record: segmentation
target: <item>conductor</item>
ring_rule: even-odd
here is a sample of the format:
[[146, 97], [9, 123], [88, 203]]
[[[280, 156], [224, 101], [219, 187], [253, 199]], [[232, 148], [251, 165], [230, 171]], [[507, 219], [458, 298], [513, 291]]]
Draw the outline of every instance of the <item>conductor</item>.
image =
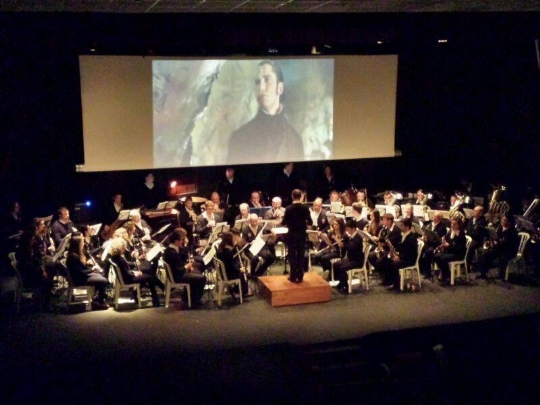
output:
[[301, 204], [302, 196], [302, 192], [296, 188], [292, 193], [292, 204], [286, 208], [282, 223], [283, 226], [288, 227], [288, 232], [285, 238], [288, 251], [288, 258], [291, 270], [289, 280], [294, 283], [302, 283], [306, 265], [305, 261], [306, 239], [306, 235], [307, 225], [311, 220], [309, 208]]

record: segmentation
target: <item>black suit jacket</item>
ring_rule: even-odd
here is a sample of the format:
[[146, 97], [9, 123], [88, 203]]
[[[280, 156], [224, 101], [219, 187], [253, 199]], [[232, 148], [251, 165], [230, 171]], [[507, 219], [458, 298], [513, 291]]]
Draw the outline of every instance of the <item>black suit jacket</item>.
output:
[[483, 243], [485, 238], [489, 235], [486, 229], [487, 225], [487, 221], [485, 217], [481, 216], [474, 222], [474, 218], [469, 218], [467, 222], [467, 227], [466, 225], [465, 233], [472, 238], [474, 242], [478, 245]]
[[361, 267], [363, 263], [364, 258], [363, 247], [363, 240], [357, 232], [352, 238], [346, 236], [344, 240], [344, 249], [346, 250], [348, 259], [351, 264], [355, 267]]
[[407, 267], [415, 264], [418, 254], [418, 244], [417, 237], [411, 231], [406, 237], [403, 241], [401, 241], [395, 246], [396, 250], [399, 254], [399, 258], [403, 265]]
[[309, 208], [299, 203], [293, 203], [286, 208], [285, 214], [282, 222], [283, 226], [288, 227], [288, 232], [286, 236], [286, 240], [294, 240], [306, 239], [307, 224], [311, 222], [311, 216], [310, 218]]
[[185, 260], [182, 255], [173, 248], [169, 246], [164, 251], [162, 259], [170, 266], [174, 276], [175, 281], [179, 281], [183, 277], [186, 272], [185, 265]]
[[325, 232], [327, 231], [330, 225], [330, 224], [327, 217], [326, 212], [324, 209], [322, 209], [317, 219], [317, 223], [315, 225], [311, 220], [311, 214], [309, 224], [311, 226], [316, 226], [318, 231]]

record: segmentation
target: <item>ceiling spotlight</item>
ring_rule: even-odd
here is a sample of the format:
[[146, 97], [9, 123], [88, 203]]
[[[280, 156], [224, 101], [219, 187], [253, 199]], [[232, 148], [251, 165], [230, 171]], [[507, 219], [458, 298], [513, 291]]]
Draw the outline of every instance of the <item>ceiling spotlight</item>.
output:
[[170, 184], [170, 188], [175, 188], [177, 184], [177, 183], [176, 181], [172, 181]]
[[448, 41], [448, 39], [438, 39], [438, 43], [447, 43]]
[[382, 40], [378, 40], [375, 42], [379, 45], [382, 45], [383, 43], [383, 41]]
[[316, 46], [312, 46], [311, 53], [313, 55], [318, 55], [320, 54], [319, 50], [318, 52]]

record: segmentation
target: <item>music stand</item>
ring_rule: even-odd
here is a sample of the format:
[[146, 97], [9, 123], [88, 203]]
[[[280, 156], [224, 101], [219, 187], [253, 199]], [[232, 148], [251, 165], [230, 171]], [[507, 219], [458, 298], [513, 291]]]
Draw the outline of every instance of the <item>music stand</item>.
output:
[[161, 244], [157, 243], [147, 252], [146, 253], [146, 258], [148, 262], [151, 262], [158, 254], [163, 252], [166, 249]]
[[132, 210], [121, 210], [119, 213], [117, 220], [120, 221], [127, 221], [130, 217], [130, 211]]
[[375, 241], [371, 235], [363, 230], [357, 229], [357, 231], [363, 239], [370, 241], [368, 242], [374, 245], [377, 245], [377, 241]]
[[485, 229], [487, 230], [490, 239], [497, 239], [497, 232], [495, 228], [488, 226]]
[[387, 206], [382, 204], [376, 204], [375, 207], [380, 213], [381, 216], [385, 214]]

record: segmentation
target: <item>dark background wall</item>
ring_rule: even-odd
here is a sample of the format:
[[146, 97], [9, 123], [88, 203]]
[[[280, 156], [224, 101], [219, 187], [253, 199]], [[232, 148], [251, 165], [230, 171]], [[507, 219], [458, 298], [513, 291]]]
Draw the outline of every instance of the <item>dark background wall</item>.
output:
[[[308, 55], [313, 45], [329, 54], [398, 53], [399, 57], [396, 144], [401, 157], [333, 162], [344, 183], [368, 188], [371, 194], [390, 188], [409, 192], [421, 187], [451, 191], [462, 175], [482, 184], [505, 182], [516, 199], [522, 195], [526, 187], [538, 188], [537, 170], [540, 155], [538, 98], [540, 79], [534, 40], [540, 37], [540, 13], [492, 14], [488, 13], [460, 14], [262, 15], [230, 14], [208, 15], [24, 14], [0, 13], [0, 188], [3, 201], [18, 199], [29, 215], [44, 215], [61, 205], [69, 205], [89, 199], [97, 203], [116, 191], [133, 198], [133, 190], [143, 183], [145, 172], [76, 173], [75, 164], [83, 163], [82, 126], [78, 56], [96, 48], [98, 54], [163, 55], [188, 56], [267, 55], [269, 48], [277, 49], [279, 56]], [[164, 188], [171, 179], [197, 182], [200, 195], [210, 192], [224, 171], [223, 167], [157, 170], [153, 173]], [[269, 189], [273, 174], [279, 170], [279, 165], [237, 166], [237, 172], [251, 188]], [[322, 172], [323, 162], [297, 164], [297, 173], [311, 185]], [[438, 44], [438, 38], [448, 38], [448, 44]]]

